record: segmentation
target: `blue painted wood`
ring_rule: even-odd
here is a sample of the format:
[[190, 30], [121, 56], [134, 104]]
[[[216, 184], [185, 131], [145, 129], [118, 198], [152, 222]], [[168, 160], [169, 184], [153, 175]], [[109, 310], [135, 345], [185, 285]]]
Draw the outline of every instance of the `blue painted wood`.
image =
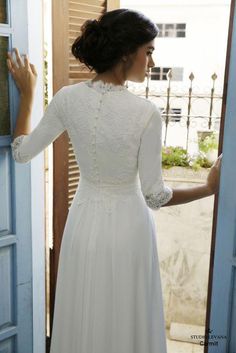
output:
[[217, 345], [209, 345], [208, 353], [236, 353], [236, 277], [235, 279], [236, 232], [236, 140], [235, 136], [236, 132], [236, 101], [235, 97], [236, 87], [236, 11], [234, 17], [232, 41], [227, 99], [224, 134], [223, 147], [223, 155], [220, 186], [216, 239], [214, 266], [211, 305], [210, 324], [211, 334], [223, 336], [225, 338], [218, 338], [210, 340], [209, 342], [217, 341]]
[[15, 342], [15, 338], [10, 339], [8, 338], [9, 339], [4, 340], [6, 341], [0, 342], [0, 352], [3, 353], [14, 353]]
[[9, 150], [10, 149], [5, 147], [1, 148], [0, 149], [0, 196], [1, 194], [0, 201], [0, 237], [11, 233], [11, 226], [12, 222], [11, 217], [11, 189], [10, 184], [11, 186], [10, 179], [10, 163], [11, 155]]
[[[1, 295], [0, 306], [0, 352], [15, 353], [33, 353], [33, 309], [32, 276], [32, 253], [31, 220], [31, 173], [30, 164], [18, 164], [12, 159], [10, 144], [12, 140], [12, 136], [0, 136], [0, 193], [1, 197], [0, 204], [0, 291]], [[27, 0], [8, 0], [9, 18], [9, 24], [0, 24], [0, 35], [7, 35], [9, 38], [9, 51], [14, 47], [18, 48], [20, 52], [28, 52], [28, 43]], [[11, 128], [11, 132], [13, 132], [17, 115], [19, 100], [19, 95], [16, 87], [10, 74], [9, 75], [10, 116]]]
[[235, 352], [236, 342], [236, 269], [234, 265], [233, 276], [233, 283], [232, 302], [232, 311], [231, 320], [230, 325], [231, 323], [230, 334], [230, 350], [233, 352]]

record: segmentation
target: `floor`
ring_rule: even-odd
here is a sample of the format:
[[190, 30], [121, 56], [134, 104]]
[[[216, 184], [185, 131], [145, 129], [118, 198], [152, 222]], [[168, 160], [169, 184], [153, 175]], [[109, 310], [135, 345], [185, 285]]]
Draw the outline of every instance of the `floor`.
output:
[[[168, 339], [169, 335], [169, 330], [166, 330], [167, 344], [167, 352], [170, 353], [203, 353], [204, 349], [204, 347], [199, 345], [200, 344], [195, 344]], [[49, 351], [49, 339], [48, 337], [46, 347], [47, 345], [46, 353], [50, 352]], [[49, 320], [49, 314], [48, 316], [48, 322]], [[48, 330], [49, 332], [49, 328], [48, 326]]]
[[169, 331], [167, 330], [166, 329], [167, 345], [167, 352], [170, 353], [203, 353], [204, 351], [204, 346], [200, 346], [199, 344], [194, 344], [186, 342], [176, 341], [177, 340], [168, 339], [169, 335]]

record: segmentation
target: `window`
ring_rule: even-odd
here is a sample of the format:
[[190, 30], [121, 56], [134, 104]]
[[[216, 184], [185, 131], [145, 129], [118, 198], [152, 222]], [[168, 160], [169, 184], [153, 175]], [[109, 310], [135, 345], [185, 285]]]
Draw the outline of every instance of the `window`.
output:
[[174, 68], [168, 67], [153, 67], [155, 68], [151, 68], [151, 80], [168, 80], [168, 79], [167, 75], [170, 69], [172, 70], [172, 76], [171, 80], [174, 81], [183, 81], [183, 68], [175, 67]]
[[179, 122], [181, 121], [181, 108], [171, 108], [169, 114], [171, 114], [170, 117], [170, 121]]
[[7, 0], [0, 0], [0, 23], [4, 24], [8, 23], [7, 14]]
[[186, 37], [186, 24], [184, 23], [162, 23], [157, 25], [160, 31], [158, 37]]
[[[171, 108], [169, 111], [169, 123], [170, 121], [173, 122], [180, 122], [182, 117], [181, 115], [182, 111], [181, 108]], [[160, 108], [161, 112], [161, 115], [162, 113], [165, 121], [166, 115], [166, 109], [164, 108]]]
[[0, 36], [0, 105], [1, 109], [0, 120], [0, 135], [6, 135], [10, 134], [10, 122], [9, 101], [9, 96], [8, 91], [9, 87], [8, 80], [8, 70], [6, 62], [7, 57], [8, 43], [8, 37], [6, 36]]
[[165, 68], [159, 67], [153, 67], [155, 68], [151, 68], [151, 80], [167, 80], [167, 75], [168, 71], [172, 68], [168, 67], [163, 67]]

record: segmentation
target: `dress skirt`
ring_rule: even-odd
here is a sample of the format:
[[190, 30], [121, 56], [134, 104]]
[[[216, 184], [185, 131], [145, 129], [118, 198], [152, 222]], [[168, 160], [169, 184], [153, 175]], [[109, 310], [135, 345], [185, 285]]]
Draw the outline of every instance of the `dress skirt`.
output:
[[118, 185], [95, 185], [83, 177], [80, 181], [68, 215], [61, 244], [56, 289], [53, 324], [50, 353], [167, 353], [166, 342], [162, 292], [156, 238], [155, 222], [151, 209], [147, 207], [139, 183], [135, 181], [130, 183]]

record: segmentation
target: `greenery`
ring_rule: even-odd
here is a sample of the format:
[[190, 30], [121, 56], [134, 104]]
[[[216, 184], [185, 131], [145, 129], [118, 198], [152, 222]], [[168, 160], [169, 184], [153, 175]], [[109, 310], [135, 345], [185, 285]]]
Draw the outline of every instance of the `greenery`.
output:
[[48, 50], [46, 48], [47, 43], [44, 43], [45, 46], [44, 51], [44, 110], [48, 105]]
[[162, 164], [165, 168], [169, 168], [173, 166], [181, 166], [185, 167], [189, 166], [190, 160], [190, 158], [187, 152], [187, 150], [179, 146], [173, 147], [174, 146], [169, 146], [167, 147], [163, 147], [162, 150]]
[[219, 148], [218, 147], [218, 142], [216, 137], [216, 133], [215, 135], [214, 133], [210, 135], [205, 137], [203, 141], [202, 139], [199, 143], [199, 147], [200, 151], [206, 153], [210, 150]]
[[204, 153], [201, 152], [197, 155], [191, 157], [188, 153], [187, 150], [179, 146], [173, 147], [175, 146], [170, 146], [166, 147], [162, 147], [162, 167], [168, 169], [174, 166], [180, 166], [195, 169], [193, 170], [198, 170], [202, 167], [203, 168], [210, 168], [212, 164], [207, 159]]
[[201, 167], [204, 168], [210, 168], [212, 164], [206, 157], [205, 155], [200, 152], [198, 156], [197, 154], [197, 157], [192, 159], [191, 163], [191, 167], [195, 170], [199, 170]]

